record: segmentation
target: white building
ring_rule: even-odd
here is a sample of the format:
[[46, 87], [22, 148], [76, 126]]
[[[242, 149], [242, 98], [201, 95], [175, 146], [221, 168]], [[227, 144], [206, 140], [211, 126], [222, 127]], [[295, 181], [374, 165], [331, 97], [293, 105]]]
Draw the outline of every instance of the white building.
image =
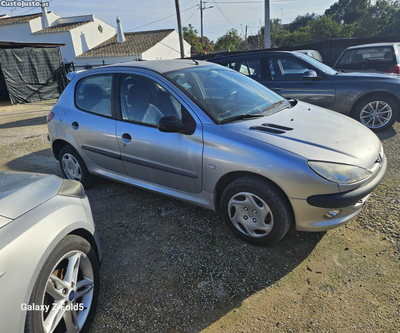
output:
[[[171, 59], [180, 57], [179, 46], [179, 37], [175, 29], [127, 33], [123, 33], [119, 19], [117, 19], [118, 30], [93, 15], [76, 16], [64, 18], [50, 11], [46, 12], [46, 7], [42, 7], [42, 13], [11, 17], [7, 15], [0, 16], [0, 41], [32, 43], [61, 43], [67, 45], [60, 47], [64, 62], [73, 62], [78, 65], [98, 65], [104, 62], [108, 64], [136, 60]], [[190, 45], [185, 42], [185, 55], [190, 57]]]

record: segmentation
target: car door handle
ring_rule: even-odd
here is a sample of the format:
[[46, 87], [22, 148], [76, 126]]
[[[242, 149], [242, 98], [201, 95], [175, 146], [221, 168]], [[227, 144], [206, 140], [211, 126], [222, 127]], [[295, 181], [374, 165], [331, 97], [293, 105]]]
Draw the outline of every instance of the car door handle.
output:
[[284, 89], [284, 88], [280, 86], [278, 86], [270, 88], [275, 91], [280, 91]]
[[126, 133], [125, 132], [122, 136], [122, 140], [126, 143], [127, 143], [131, 142], [132, 138], [130, 134]]
[[78, 130], [79, 129], [79, 125], [75, 120], [74, 123], [73, 121], [71, 125], [74, 130]]

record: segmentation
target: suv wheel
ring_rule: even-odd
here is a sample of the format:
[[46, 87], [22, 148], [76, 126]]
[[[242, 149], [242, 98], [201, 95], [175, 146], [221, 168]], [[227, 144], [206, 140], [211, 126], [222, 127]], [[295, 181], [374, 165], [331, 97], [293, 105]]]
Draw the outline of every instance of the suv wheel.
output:
[[360, 102], [356, 108], [354, 115], [356, 119], [369, 128], [375, 132], [383, 131], [391, 127], [398, 118], [399, 111], [397, 106], [395, 102], [392, 98], [383, 96], [385, 97], [372, 96], [365, 99]]
[[222, 194], [221, 201], [221, 211], [224, 219], [228, 226], [234, 233], [245, 241], [259, 245], [271, 245], [282, 239], [288, 231], [290, 226], [294, 219], [291, 208], [287, 200], [281, 192], [276, 189], [273, 185], [266, 181], [255, 177], [245, 177], [236, 180], [226, 187]]

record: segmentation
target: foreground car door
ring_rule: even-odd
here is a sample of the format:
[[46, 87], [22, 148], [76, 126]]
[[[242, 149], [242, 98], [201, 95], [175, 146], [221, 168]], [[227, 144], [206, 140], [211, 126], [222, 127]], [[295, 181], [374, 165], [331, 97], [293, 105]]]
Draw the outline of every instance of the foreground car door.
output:
[[292, 98], [330, 109], [334, 109], [335, 95], [335, 87], [332, 81], [327, 78], [323, 73], [317, 72], [319, 78], [315, 80], [304, 79], [303, 76], [307, 70], [317, 70], [296, 57], [278, 56], [271, 56], [263, 59], [266, 61], [267, 73], [266, 81], [260, 82], [269, 88], [279, 93], [287, 98]]
[[111, 73], [100, 74], [85, 76], [76, 83], [75, 90], [74, 102], [71, 101], [67, 116], [67, 120], [69, 127], [69, 132], [83, 153], [85, 157], [98, 166], [119, 173], [126, 173], [121, 160], [117, 159], [120, 153], [116, 135], [116, 121], [114, 117], [112, 98], [112, 93], [115, 79], [115, 75]]
[[[202, 188], [202, 153], [203, 149], [202, 130], [202, 125], [195, 115], [190, 113], [181, 101], [163, 85], [161, 80], [144, 75], [132, 74], [125, 74], [119, 76], [118, 85], [118, 105], [117, 137], [121, 152], [121, 157], [128, 176], [139, 179], [159, 185], [192, 193], [200, 193]], [[191, 129], [191, 133], [166, 133], [158, 130], [158, 121], [164, 116], [173, 116], [187, 124]]]

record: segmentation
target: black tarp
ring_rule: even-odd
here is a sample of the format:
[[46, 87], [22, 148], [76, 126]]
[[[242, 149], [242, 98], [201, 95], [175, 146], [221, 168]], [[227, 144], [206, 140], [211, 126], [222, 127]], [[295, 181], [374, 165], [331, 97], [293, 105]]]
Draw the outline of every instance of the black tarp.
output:
[[66, 74], [59, 47], [53, 48], [32, 48], [10, 49], [0, 49], [0, 66], [7, 88], [10, 100], [13, 104], [30, 102], [58, 98], [66, 85]]

